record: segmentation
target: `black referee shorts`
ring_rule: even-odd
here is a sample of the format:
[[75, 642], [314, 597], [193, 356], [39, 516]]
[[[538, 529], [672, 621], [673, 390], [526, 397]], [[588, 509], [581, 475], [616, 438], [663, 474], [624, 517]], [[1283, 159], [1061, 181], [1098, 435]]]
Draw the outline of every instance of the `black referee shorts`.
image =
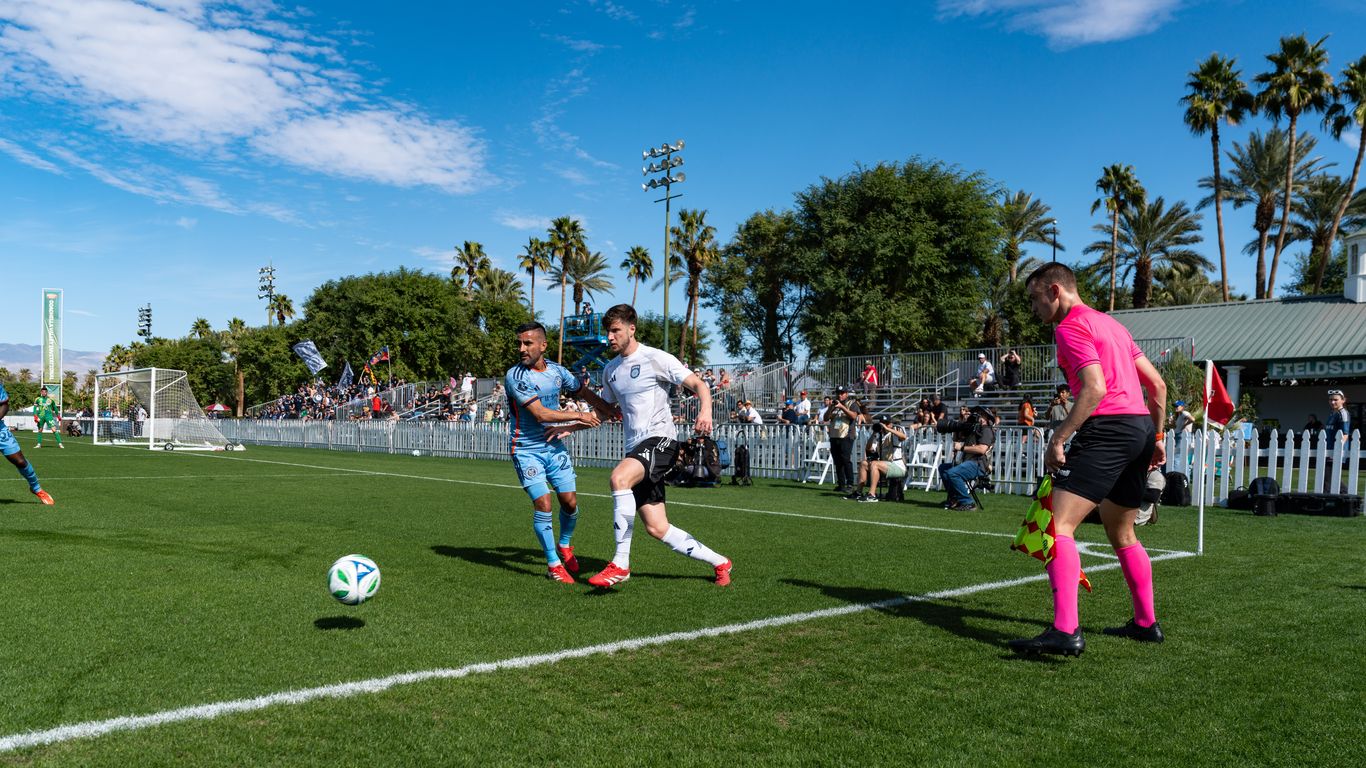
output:
[[1150, 462], [1155, 449], [1155, 427], [1150, 415], [1093, 416], [1086, 420], [1076, 433], [1066, 454], [1066, 466], [1055, 474], [1053, 486], [1073, 493], [1096, 503], [1106, 499], [1124, 508], [1137, 508], [1141, 504]]
[[625, 455], [638, 461], [645, 467], [645, 478], [632, 488], [637, 508], [649, 504], [663, 503], [665, 499], [665, 487], [664, 479], [675, 464], [681, 447], [680, 443], [673, 439], [662, 437], [651, 437], [643, 441]]

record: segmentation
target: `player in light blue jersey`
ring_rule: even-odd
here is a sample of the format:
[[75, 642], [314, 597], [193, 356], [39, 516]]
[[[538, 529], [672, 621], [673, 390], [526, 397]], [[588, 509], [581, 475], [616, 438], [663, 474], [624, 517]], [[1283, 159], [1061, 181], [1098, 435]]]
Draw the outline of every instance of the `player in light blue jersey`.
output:
[[[609, 408], [589, 387], [577, 380], [569, 370], [545, 359], [547, 340], [544, 326], [531, 322], [518, 327], [517, 334], [520, 362], [508, 370], [504, 381], [510, 417], [510, 452], [520, 481], [533, 503], [533, 529], [547, 559], [547, 578], [562, 583], [575, 583], [571, 573], [577, 573], [579, 568], [571, 542], [577, 519], [576, 477], [569, 452], [558, 438], [569, 431], [599, 426], [597, 414], [558, 410], [560, 394], [565, 393], [588, 400], [594, 407]], [[560, 538], [555, 541], [551, 515], [551, 485], [559, 500]]]
[[33, 468], [23, 455], [18, 442], [8, 427], [3, 421], [4, 416], [8, 413], [10, 405], [9, 396], [2, 384], [0, 384], [0, 452], [10, 461], [29, 484], [31, 492], [45, 505], [53, 505], [54, 501], [50, 495], [41, 488]]

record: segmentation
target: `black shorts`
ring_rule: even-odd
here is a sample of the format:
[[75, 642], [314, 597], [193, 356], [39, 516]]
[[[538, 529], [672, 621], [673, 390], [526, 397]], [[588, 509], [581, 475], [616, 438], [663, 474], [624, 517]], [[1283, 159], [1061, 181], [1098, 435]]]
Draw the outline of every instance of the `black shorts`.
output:
[[649, 437], [627, 453], [626, 457], [639, 461], [645, 467], [645, 477], [632, 488], [637, 508], [649, 504], [663, 503], [665, 499], [665, 486], [664, 479], [675, 464], [681, 445], [677, 440], [663, 437]]
[[1066, 466], [1055, 475], [1053, 487], [1063, 489], [1097, 503], [1108, 500], [1124, 508], [1136, 508], [1141, 505], [1149, 466], [1155, 447], [1155, 426], [1150, 415], [1094, 416], [1086, 420], [1076, 433], [1066, 454]]

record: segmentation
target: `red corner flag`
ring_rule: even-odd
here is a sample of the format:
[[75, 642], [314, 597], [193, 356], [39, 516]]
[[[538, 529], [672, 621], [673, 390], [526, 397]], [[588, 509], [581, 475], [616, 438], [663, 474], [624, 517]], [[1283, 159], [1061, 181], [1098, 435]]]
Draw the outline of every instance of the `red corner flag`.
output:
[[1204, 392], [1204, 407], [1207, 421], [1216, 423], [1223, 427], [1232, 417], [1235, 409], [1223, 382], [1212, 361], [1206, 360], [1206, 380]]

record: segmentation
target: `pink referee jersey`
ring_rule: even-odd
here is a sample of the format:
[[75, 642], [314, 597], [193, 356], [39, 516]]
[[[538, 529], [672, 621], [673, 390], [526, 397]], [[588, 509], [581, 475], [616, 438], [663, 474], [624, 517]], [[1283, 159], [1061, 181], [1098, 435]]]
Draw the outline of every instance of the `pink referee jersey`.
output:
[[1080, 370], [1089, 365], [1100, 364], [1104, 377], [1106, 392], [1092, 415], [1144, 415], [1149, 414], [1135, 360], [1143, 355], [1126, 328], [1108, 315], [1086, 305], [1076, 305], [1056, 328], [1058, 360], [1074, 393], [1080, 393], [1082, 386]]

